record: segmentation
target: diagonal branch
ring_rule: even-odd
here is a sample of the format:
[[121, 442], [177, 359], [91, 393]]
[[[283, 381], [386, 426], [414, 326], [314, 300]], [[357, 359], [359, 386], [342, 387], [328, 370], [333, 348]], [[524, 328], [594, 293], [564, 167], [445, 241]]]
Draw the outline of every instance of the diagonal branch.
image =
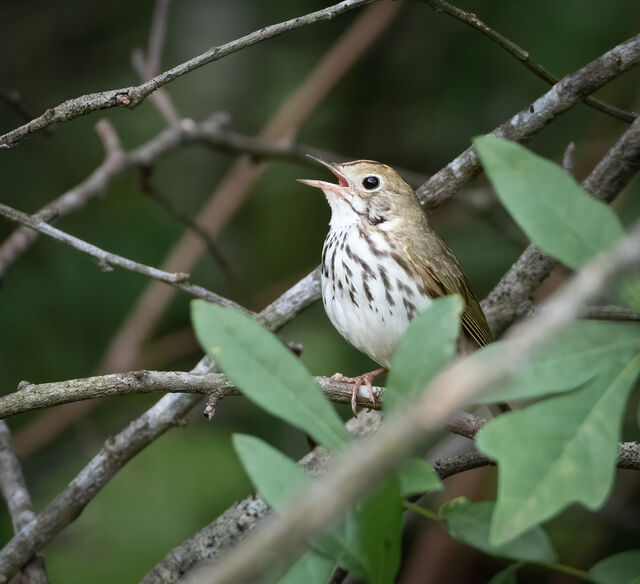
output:
[[[564, 77], [547, 92], [528, 107], [515, 115], [490, 133], [517, 142], [525, 142], [560, 115], [611, 80], [640, 63], [640, 35], [637, 35], [612, 49], [577, 71]], [[417, 192], [423, 202], [429, 207], [435, 206], [451, 196], [480, 173], [481, 167], [477, 156], [473, 148], [469, 148], [420, 186]]]
[[[504, 49], [527, 68], [550, 85], [556, 84], [560, 80], [541, 65], [532, 59], [530, 54], [512, 41], [488, 26], [476, 16], [442, 0], [422, 0], [437, 12], [442, 12], [451, 16], [479, 31]], [[581, 101], [593, 108], [627, 123], [633, 122], [639, 115], [635, 112], [628, 112], [591, 97], [586, 97]]]
[[[0, 419], [0, 490], [5, 498], [14, 529], [16, 533], [31, 521], [35, 516], [31, 499], [23, 474], [21, 466], [13, 446], [9, 429], [5, 422]], [[44, 557], [37, 555], [23, 568], [24, 584], [47, 584], [48, 580], [45, 567]]]
[[66, 122], [95, 111], [117, 107], [135, 108], [157, 89], [198, 68], [243, 49], [279, 35], [323, 20], [329, 20], [345, 12], [372, 2], [374, 0], [345, 0], [339, 3], [321, 10], [291, 19], [284, 22], [264, 27], [247, 35], [217, 47], [213, 47], [200, 55], [156, 76], [140, 85], [111, 90], [85, 95], [69, 100], [49, 109], [40, 116], [0, 137], [0, 147], [12, 147], [29, 135], [40, 131], [55, 123]]
[[0, 203], [0, 215], [10, 219], [68, 245], [96, 259], [101, 268], [105, 271], [111, 271], [116, 266], [144, 275], [150, 278], [173, 286], [197, 297], [212, 302], [226, 306], [231, 306], [246, 313], [246, 309], [236, 303], [202, 287], [188, 282], [190, 274], [182, 273], [170, 273], [106, 251], [56, 228], [41, 219], [27, 214]]

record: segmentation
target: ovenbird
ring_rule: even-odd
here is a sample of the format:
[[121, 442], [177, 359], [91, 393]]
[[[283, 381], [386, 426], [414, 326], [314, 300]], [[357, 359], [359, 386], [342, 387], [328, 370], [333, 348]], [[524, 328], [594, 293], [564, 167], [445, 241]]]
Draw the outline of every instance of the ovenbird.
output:
[[359, 350], [383, 367], [350, 379], [338, 373], [332, 378], [353, 383], [352, 408], [356, 412], [356, 399], [360, 386], [365, 382], [373, 402], [372, 380], [378, 375], [387, 371], [400, 338], [415, 315], [428, 306], [433, 299], [447, 295], [458, 294], [465, 300], [465, 308], [461, 318], [462, 329], [468, 345], [482, 346], [493, 340], [484, 314], [474, 295], [455, 255], [431, 227], [414, 190], [395, 170], [377, 161], [361, 160], [344, 163], [331, 163], [311, 157], [328, 168], [338, 179], [338, 184], [317, 180], [298, 179], [301, 183], [319, 188], [324, 192], [332, 212], [329, 231], [322, 250], [321, 283], [323, 304], [328, 317], [340, 334]]

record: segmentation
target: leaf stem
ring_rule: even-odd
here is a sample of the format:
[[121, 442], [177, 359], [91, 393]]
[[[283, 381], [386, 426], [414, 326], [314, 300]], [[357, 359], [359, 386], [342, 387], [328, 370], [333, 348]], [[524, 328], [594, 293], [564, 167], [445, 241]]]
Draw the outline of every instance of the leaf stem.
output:
[[428, 509], [407, 501], [404, 501], [403, 504], [406, 509], [414, 512], [426, 518], [436, 521], [440, 522], [441, 520], [440, 515]]

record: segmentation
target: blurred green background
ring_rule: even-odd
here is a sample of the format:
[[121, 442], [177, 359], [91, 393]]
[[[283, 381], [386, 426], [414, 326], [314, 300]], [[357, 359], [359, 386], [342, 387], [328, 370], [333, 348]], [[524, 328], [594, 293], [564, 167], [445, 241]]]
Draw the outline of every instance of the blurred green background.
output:
[[[304, 124], [299, 141], [357, 158], [371, 158], [426, 174], [433, 173], [470, 145], [470, 137], [491, 130], [546, 91], [546, 85], [478, 32], [417, 2], [405, 2], [395, 21]], [[230, 447], [231, 432], [249, 432], [263, 437], [296, 457], [306, 452], [305, 438], [237, 397], [222, 403], [214, 422], [205, 422], [197, 407], [187, 428], [173, 430], [134, 459], [45, 551], [51, 582], [136, 582], [174, 546], [213, 519], [232, 502], [250, 493], [250, 486]], [[35, 383], [88, 376], [95, 372], [109, 344], [148, 282], [141, 276], [118, 270], [104, 274], [92, 260], [50, 240], [40, 239], [7, 273], [0, 287], [0, 392], [9, 394], [23, 378]], [[35, 115], [69, 97], [139, 83], [129, 61], [134, 47], [146, 47], [153, 2], [26, 1], [0, 4], [1, 88], [21, 92], [26, 107]], [[330, 212], [321, 195], [295, 182], [294, 178], [324, 176], [321, 170], [272, 161], [218, 239], [219, 247], [249, 296], [250, 308], [260, 309], [318, 264]], [[199, 120], [220, 109], [232, 114], [231, 128], [255, 136], [357, 15], [357, 11], [277, 37], [202, 68], [166, 86], [182, 115]], [[459, 3], [529, 51], [535, 59], [560, 76], [573, 71], [637, 32], [640, 7], [636, 0], [621, 0], [606, 6], [596, 0], [567, 0], [560, 2], [466, 1]], [[39, 135], [0, 153], [1, 201], [31, 213], [83, 180], [104, 158], [93, 125], [104, 116], [114, 124], [126, 149], [135, 147], [156, 135], [166, 125], [149, 100], [136, 109], [98, 112], [55, 128], [50, 136]], [[158, 267], [185, 228], [139, 188], [135, 171], [113, 183], [104, 196], [59, 222], [61, 228], [106, 249]], [[316, 0], [180, 0], [171, 4], [163, 70], [217, 45], [269, 24], [322, 8], [330, 3]], [[105, 440], [157, 400], [158, 395], [109, 399], [24, 459], [25, 470], [38, 510], [63, 488], [98, 450]], [[488, 292], [526, 244], [502, 212], [491, 205], [480, 214], [460, 196], [432, 213], [433, 224], [458, 254], [478, 297]], [[154, 185], [183, 212], [193, 215], [207, 199], [233, 161], [231, 156], [193, 145], [165, 156], [154, 167]], [[529, 146], [549, 159], [560, 160], [567, 143], [576, 141], [576, 178], [583, 178], [623, 131], [626, 125], [582, 105], [569, 111], [537, 136]], [[314, 375], [358, 374], [372, 365], [336, 334], [317, 304], [284, 329], [283, 335], [304, 345], [303, 361]], [[189, 296], [180, 292], [155, 328], [140, 366], [189, 370], [201, 356], [189, 331]], [[622, 542], [639, 544], [638, 524], [599, 518], [599, 542], [585, 566]], [[634, 71], [606, 86], [597, 96], [627, 110], [640, 108], [640, 84]], [[582, 529], [591, 517], [576, 510], [554, 524], [552, 536], [567, 559], [578, 553], [571, 530]], [[206, 254], [192, 272], [194, 282], [244, 302]], [[637, 180], [615, 205], [627, 223], [640, 214]], [[0, 130], [6, 131], [24, 122], [13, 110], [0, 103]], [[42, 414], [38, 412], [9, 420], [16, 437], [30, 432], [30, 424]], [[5, 542], [13, 533], [5, 513], [0, 524], [0, 536]], [[491, 496], [493, 474], [489, 473], [479, 495]], [[1, 220], [0, 238], [5, 239], [14, 226]]]

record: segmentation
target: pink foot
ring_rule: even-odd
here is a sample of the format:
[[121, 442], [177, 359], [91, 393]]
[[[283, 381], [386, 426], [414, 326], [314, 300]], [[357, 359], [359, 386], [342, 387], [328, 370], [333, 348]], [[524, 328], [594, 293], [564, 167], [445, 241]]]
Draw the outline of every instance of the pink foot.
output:
[[389, 372], [387, 368], [381, 368], [373, 371], [368, 372], [356, 377], [347, 377], [340, 373], [335, 374], [330, 378], [333, 380], [351, 383], [353, 383], [354, 387], [352, 393], [351, 402], [352, 410], [355, 416], [357, 416], [357, 396], [360, 388], [363, 383], [367, 386], [369, 394], [373, 407], [377, 406], [378, 402], [373, 392], [373, 387], [372, 383], [374, 378], [381, 374]]

